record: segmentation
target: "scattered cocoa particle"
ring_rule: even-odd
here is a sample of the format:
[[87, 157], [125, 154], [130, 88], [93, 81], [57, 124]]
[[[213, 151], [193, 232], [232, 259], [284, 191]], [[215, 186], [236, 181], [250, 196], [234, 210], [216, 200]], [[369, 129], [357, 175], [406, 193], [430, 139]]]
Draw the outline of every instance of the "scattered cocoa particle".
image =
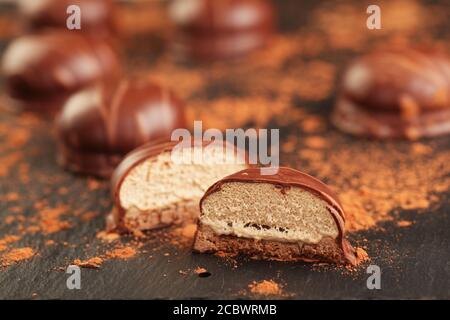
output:
[[420, 143], [413, 143], [411, 146], [411, 150], [412, 154], [417, 155], [427, 155], [431, 153], [433, 151], [431, 147], [427, 145]]
[[8, 248], [8, 244], [18, 241], [20, 238], [19, 236], [13, 235], [8, 235], [0, 239], [0, 251], [3, 251], [7, 249]]
[[179, 248], [186, 248], [191, 247], [194, 239], [197, 228], [197, 225], [193, 223], [188, 223], [179, 227], [175, 227], [167, 229], [160, 233], [161, 239], [163, 239], [172, 245]]
[[0, 266], [3, 267], [7, 267], [19, 262], [30, 259], [31, 258], [35, 255], [35, 251], [32, 248], [28, 247], [24, 247], [22, 248], [16, 248], [12, 249], [5, 253], [0, 256]]
[[42, 209], [39, 213], [39, 227], [41, 232], [46, 235], [61, 231], [62, 230], [67, 229], [71, 227], [71, 222], [61, 220], [60, 217], [68, 210], [66, 206], [61, 206], [54, 208], [48, 208]]
[[198, 267], [193, 271], [197, 274], [199, 274], [207, 272], [207, 269], [206, 269], [202, 267]]
[[[357, 246], [356, 251], [356, 260], [354, 264], [352, 265], [348, 264], [344, 266], [345, 270], [349, 272], [350, 273], [354, 273], [359, 271], [365, 262], [370, 261], [370, 258], [367, 252], [362, 248]], [[336, 266], [339, 268], [342, 266]]]
[[272, 280], [263, 280], [258, 282], [254, 281], [250, 284], [249, 283], [248, 287], [250, 290], [250, 292], [254, 294], [267, 296], [270, 295], [282, 295], [283, 293], [282, 289], [282, 285], [279, 284]]
[[100, 268], [104, 260], [100, 257], [94, 257], [87, 260], [74, 259], [73, 264], [83, 268], [98, 269]]
[[309, 133], [315, 133], [319, 131], [324, 128], [324, 124], [322, 119], [320, 117], [314, 116], [309, 116], [303, 120], [301, 124], [301, 127], [304, 132]]
[[221, 258], [219, 259], [223, 259], [224, 262], [229, 265], [234, 269], [238, 268], [238, 263], [237, 259], [238, 253], [233, 253], [227, 252], [219, 251], [214, 253], [215, 256]]
[[116, 248], [106, 253], [106, 257], [116, 259], [128, 259], [136, 255], [137, 254], [137, 250], [135, 248], [129, 247], [118, 247], [120, 248]]
[[190, 223], [175, 229], [173, 233], [176, 235], [178, 235], [187, 239], [193, 239], [195, 235], [197, 229], [197, 225], [193, 223]]
[[99, 269], [103, 263], [109, 260], [114, 259], [121, 259], [125, 260], [133, 257], [138, 253], [137, 248], [143, 245], [140, 243], [135, 243], [133, 242], [129, 244], [135, 246], [133, 247], [129, 246], [125, 246], [120, 244], [103, 254], [93, 257], [86, 259], [74, 259], [73, 264], [83, 267], [88, 268]]
[[328, 143], [327, 140], [321, 137], [317, 136], [310, 136], [312, 137], [307, 137], [304, 142], [305, 145], [310, 148], [315, 149], [321, 149], [326, 147]]
[[40, 230], [39, 226], [35, 225], [30, 225], [32, 226], [28, 226], [25, 230], [26, 230], [26, 232], [31, 234], [39, 232]]
[[295, 151], [296, 145], [295, 141], [293, 139], [289, 139], [289, 140], [282, 144], [281, 149], [282, 151], [286, 153], [290, 153], [294, 151]]
[[397, 226], [402, 227], [408, 227], [412, 225], [413, 223], [412, 221], [402, 220], [396, 222]]
[[6, 194], [5, 199], [7, 201], [17, 201], [19, 199], [19, 195], [18, 194], [14, 192], [9, 192], [11, 193]]
[[10, 171], [10, 169], [14, 167], [22, 158], [22, 154], [19, 152], [14, 152], [1, 156], [0, 159], [0, 177], [4, 177], [8, 175]]
[[319, 161], [323, 159], [323, 154], [319, 151], [305, 148], [299, 150], [298, 155], [304, 159], [305, 159], [312, 162], [317, 161]]
[[61, 195], [65, 195], [69, 193], [69, 189], [66, 187], [60, 187], [58, 190], [58, 194]]
[[405, 135], [409, 140], [414, 141], [418, 140], [420, 138], [420, 134], [417, 128], [412, 127], [408, 127], [407, 129], [406, 127]]
[[[6, 225], [7, 224], [8, 225], [12, 223], [16, 220], [15, 217], [16, 216], [10, 215], [12, 216], [7, 216], [4, 221]], [[8, 210], [11, 211], [11, 208]]]
[[34, 209], [41, 210], [39, 209], [44, 209], [44, 208], [49, 205], [48, 204], [46, 200], [42, 200], [35, 202], [33, 205]]
[[120, 239], [120, 234], [112, 232], [102, 231], [101, 231], [97, 233], [96, 238], [100, 239], [106, 242], [113, 242], [119, 239]]
[[266, 67], [269, 66], [273, 68], [281, 67], [284, 62], [292, 56], [296, 54], [301, 48], [301, 41], [294, 41], [289, 37], [281, 34], [277, 34], [273, 39], [273, 45], [269, 46], [266, 50], [261, 50], [256, 52], [248, 59], [248, 63], [252, 64], [255, 66], [260, 66], [262, 62]]
[[21, 147], [22, 146], [29, 141], [30, 135], [30, 131], [26, 128], [16, 128], [13, 132], [9, 132], [9, 134], [7, 137], [7, 144], [13, 145], [17, 147]]
[[91, 220], [99, 215], [99, 213], [97, 212], [92, 211], [88, 211], [84, 213], [80, 216], [80, 220], [83, 222], [86, 222]]
[[19, 236], [15, 235], [8, 235], [6, 236], [1, 239], [0, 238], [0, 243], [10, 243], [18, 241], [20, 238]]
[[133, 233], [133, 237], [136, 239], [145, 239], [146, 237], [145, 233], [143, 231], [139, 230], [133, 230], [132, 233]]
[[20, 163], [18, 169], [19, 177], [19, 181], [24, 184], [26, 184], [30, 182], [30, 180], [29, 171], [30, 167], [28, 163]]
[[359, 248], [356, 248], [357, 265], [362, 262], [370, 260], [370, 258], [367, 252], [362, 248], [358, 247]]
[[93, 178], [88, 178], [87, 182], [87, 186], [90, 191], [93, 191], [99, 189], [101, 187], [101, 183], [100, 181]]

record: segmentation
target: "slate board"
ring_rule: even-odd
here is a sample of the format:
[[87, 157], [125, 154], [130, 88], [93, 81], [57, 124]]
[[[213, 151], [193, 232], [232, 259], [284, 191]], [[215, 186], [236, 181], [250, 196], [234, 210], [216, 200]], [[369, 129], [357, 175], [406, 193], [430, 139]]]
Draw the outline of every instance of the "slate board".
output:
[[[431, 213], [401, 212], [399, 216], [407, 215], [408, 219], [416, 223], [407, 228], [398, 228], [392, 221], [381, 224], [383, 231], [377, 229], [350, 234], [351, 241], [368, 240], [368, 253], [377, 252], [372, 261], [382, 269], [382, 290], [368, 290], [366, 286], [367, 275], [364, 268], [355, 273], [349, 273], [312, 267], [308, 264], [238, 260], [236, 268], [216, 256], [193, 254], [188, 248], [178, 249], [168, 245], [152, 253], [152, 243], [143, 247], [147, 252], [128, 260], [113, 260], [105, 262], [100, 270], [82, 269], [82, 290], [67, 290], [66, 285], [67, 274], [54, 268], [67, 266], [74, 258], [82, 258], [96, 252], [101, 245], [95, 238], [96, 233], [104, 228], [104, 216], [110, 209], [108, 182], [101, 183], [99, 188], [93, 191], [87, 190], [88, 178], [70, 175], [58, 167], [55, 158], [56, 149], [49, 125], [44, 123], [34, 128], [32, 140], [27, 144], [26, 161], [30, 166], [30, 183], [19, 182], [17, 169], [8, 176], [0, 178], [0, 194], [15, 191], [20, 192], [20, 204], [26, 216], [34, 214], [33, 203], [40, 198], [46, 198], [51, 205], [65, 204], [72, 208], [95, 212], [99, 215], [85, 223], [75, 222], [75, 227], [54, 234], [50, 237], [56, 241], [56, 245], [48, 246], [44, 245], [45, 238], [37, 234], [24, 236], [16, 245], [38, 248], [39, 255], [28, 261], [17, 264], [0, 271], [0, 299], [151, 299], [155, 298], [184, 299], [206, 298], [211, 299], [252, 298], [253, 296], [239, 294], [253, 281], [271, 279], [284, 284], [285, 298], [298, 299], [369, 299], [450, 298], [450, 210], [448, 197]], [[314, 2], [283, 1], [280, 6], [282, 31], [287, 32], [299, 25], [310, 9], [315, 6]], [[9, 215], [10, 204], [3, 201], [0, 205], [0, 237], [9, 233], [11, 226], [4, 224], [4, 218]], [[179, 270], [192, 270], [201, 265], [212, 274], [208, 277], [201, 277], [191, 272], [187, 275], [180, 275]], [[12, 124], [19, 121], [17, 116], [2, 112], [0, 116], [0, 122]], [[331, 99], [320, 103], [320, 114], [327, 115]], [[61, 187], [69, 188], [69, 194], [62, 196], [54, 192]], [[444, 139], [441, 145], [447, 149], [450, 145], [450, 139]], [[145, 52], [138, 56], [145, 60]], [[92, 248], [86, 248], [86, 244], [91, 244]], [[338, 62], [342, 57], [335, 57]]]

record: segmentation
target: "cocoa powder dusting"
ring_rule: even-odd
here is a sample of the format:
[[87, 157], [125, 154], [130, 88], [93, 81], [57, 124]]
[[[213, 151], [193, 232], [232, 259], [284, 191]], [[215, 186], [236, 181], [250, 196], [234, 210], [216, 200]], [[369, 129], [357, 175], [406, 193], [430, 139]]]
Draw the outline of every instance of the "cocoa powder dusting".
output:
[[13, 264], [26, 260], [31, 259], [35, 254], [35, 250], [29, 247], [24, 247], [22, 248], [14, 248], [5, 253], [1, 255], [0, 256], [0, 266], [3, 267], [7, 267]]
[[130, 243], [132, 244], [125, 245], [119, 244], [115, 247], [101, 255], [95, 256], [84, 260], [80, 259], [75, 259], [71, 264], [77, 265], [83, 268], [96, 269], [100, 268], [104, 262], [114, 259], [125, 260], [129, 259], [135, 256], [138, 252], [138, 248], [142, 246], [142, 243]]
[[263, 280], [258, 282], [254, 281], [248, 285], [248, 287], [251, 293], [259, 295], [268, 296], [283, 295], [282, 286], [273, 280]]
[[38, 223], [39, 229], [44, 235], [49, 234], [61, 231], [61, 230], [70, 228], [71, 226], [70, 222], [61, 220], [61, 216], [66, 213], [68, 209], [64, 206], [53, 208], [44, 208], [39, 212], [38, 219]]
[[188, 223], [178, 227], [176, 227], [170, 230], [169, 231], [169, 237], [167, 238], [170, 243], [175, 246], [182, 247], [189, 247], [193, 242], [195, 234], [197, 229], [197, 225], [193, 223]]
[[119, 234], [114, 232], [101, 231], [97, 233], [96, 238], [106, 242], [113, 242], [121, 238]]
[[[368, 229], [384, 221], [389, 221], [395, 219], [395, 212], [399, 210], [419, 210], [423, 212], [441, 201], [441, 194], [450, 189], [450, 151], [446, 150], [437, 151], [432, 142], [415, 143], [411, 145], [405, 142], [385, 142], [361, 141], [354, 143], [346, 143], [346, 137], [339, 133], [328, 133], [322, 137], [328, 142], [321, 148], [310, 149], [311, 141], [308, 136], [293, 138], [300, 144], [298, 156], [301, 162], [301, 169], [314, 175], [331, 185], [340, 198], [346, 214], [346, 229], [351, 232]], [[428, 156], [433, 151], [433, 157]], [[313, 139], [318, 139], [316, 134]]]
[[414, 223], [411, 221], [401, 220], [397, 222], [397, 226], [402, 227], [408, 227], [412, 225]]
[[97, 269], [100, 268], [104, 260], [100, 257], [95, 257], [85, 260], [75, 259], [73, 262], [73, 264], [83, 268]]
[[9, 244], [17, 241], [21, 238], [20, 237], [15, 235], [6, 235], [6, 236], [0, 239], [0, 252], [5, 250], [7, 249]]
[[106, 257], [114, 259], [128, 259], [136, 255], [137, 251], [135, 248], [131, 247], [123, 247], [119, 248], [116, 248], [106, 253]]

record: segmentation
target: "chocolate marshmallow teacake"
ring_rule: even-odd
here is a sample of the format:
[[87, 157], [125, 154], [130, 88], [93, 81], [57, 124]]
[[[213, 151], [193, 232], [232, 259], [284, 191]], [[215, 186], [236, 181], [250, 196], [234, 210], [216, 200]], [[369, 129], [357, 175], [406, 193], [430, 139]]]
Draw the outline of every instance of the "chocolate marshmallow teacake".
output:
[[381, 50], [358, 58], [349, 66], [343, 76], [340, 94], [332, 114], [332, 121], [334, 125], [343, 131], [356, 135], [380, 138], [407, 138], [412, 139], [442, 135], [450, 132], [450, 59], [448, 55], [435, 49], [393, 49], [391, 50]]
[[41, 113], [56, 114], [70, 95], [79, 90], [98, 82], [118, 78], [121, 73], [121, 66], [117, 54], [108, 42], [97, 40], [75, 33], [55, 31], [38, 34], [23, 36], [13, 41], [6, 50], [2, 63], [2, 69], [6, 90], [16, 108]]
[[[355, 251], [345, 238], [345, 220], [344, 211], [336, 195], [328, 186], [311, 176], [291, 168], [281, 167], [276, 175], [262, 175], [260, 168], [249, 168], [226, 177], [212, 185], [205, 193], [200, 202], [200, 210], [199, 227], [193, 249], [200, 252], [215, 252], [238, 253], [261, 259], [291, 261], [355, 263]], [[228, 202], [231, 198], [233, 203]]]
[[174, 42], [174, 50], [179, 56], [209, 61], [235, 57], [243, 55], [267, 44], [274, 30], [274, 9], [269, 1], [265, 0], [195, 0], [191, 1], [177, 0], [170, 6], [170, 14], [176, 26], [176, 32]]
[[[247, 159], [245, 153], [240, 151], [232, 145], [227, 143], [213, 144], [207, 141], [161, 141], [153, 143], [148, 143], [129, 153], [117, 167], [111, 178], [111, 188], [114, 207], [108, 219], [108, 229], [113, 229], [123, 232], [133, 232], [154, 229], [171, 225], [195, 221], [199, 215], [198, 202], [208, 187], [215, 181], [231, 173], [247, 167]], [[201, 149], [204, 153], [203, 162], [183, 162], [183, 152], [187, 151], [191, 154]], [[234, 149], [233, 155], [226, 155], [224, 159], [222, 152], [226, 145]]]
[[172, 91], [145, 78], [132, 78], [122, 80], [115, 83], [103, 83], [86, 89], [76, 94], [69, 99], [57, 119], [56, 125], [60, 147], [59, 162], [70, 171], [92, 175], [105, 178], [110, 176], [116, 167], [128, 152], [146, 143], [162, 139], [169, 140], [173, 130], [185, 127], [185, 121], [184, 104]]

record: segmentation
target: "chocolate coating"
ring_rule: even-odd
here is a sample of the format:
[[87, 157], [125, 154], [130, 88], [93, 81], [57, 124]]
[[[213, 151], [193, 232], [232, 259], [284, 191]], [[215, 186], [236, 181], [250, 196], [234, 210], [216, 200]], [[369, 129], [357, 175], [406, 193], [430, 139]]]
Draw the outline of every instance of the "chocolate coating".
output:
[[263, 0], [180, 0], [174, 2], [170, 9], [172, 19], [176, 25], [177, 30], [174, 48], [179, 55], [200, 60], [215, 60], [240, 56], [263, 46], [268, 42], [274, 29], [274, 10], [269, 1]]
[[101, 177], [109, 177], [115, 168], [127, 153], [145, 143], [161, 139], [169, 139], [173, 129], [185, 127], [184, 105], [170, 90], [143, 78], [127, 79], [114, 84], [101, 84], [87, 89], [75, 95], [68, 100], [57, 120], [57, 129], [60, 142], [60, 163], [69, 170]]
[[64, 32], [50, 32], [37, 35], [24, 36], [13, 41], [7, 49], [3, 57], [2, 68], [7, 92], [11, 98], [17, 102], [18, 107], [32, 111], [41, 112], [56, 113], [70, 94], [96, 82], [117, 78], [121, 72], [121, 68], [118, 56], [111, 46], [105, 41], [94, 40], [76, 33]]
[[340, 129], [353, 134], [382, 138], [415, 138], [445, 134], [450, 132], [450, 59], [445, 53], [431, 49], [407, 49], [402, 50], [390, 50], [380, 51], [361, 57], [351, 64], [344, 74], [340, 94], [332, 116], [333, 123]]
[[113, 0], [27, 0], [22, 0], [19, 7], [29, 29], [32, 31], [47, 29], [58, 29], [67, 30], [66, 22], [68, 17], [67, 8], [71, 5], [76, 5], [80, 8], [81, 14], [81, 28], [80, 32], [98, 37], [108, 36], [115, 33], [114, 14]]
[[299, 187], [307, 190], [324, 200], [328, 205], [328, 210], [335, 221], [339, 231], [339, 235], [336, 240], [341, 248], [346, 259], [352, 264], [355, 260], [355, 251], [345, 238], [345, 216], [344, 211], [337, 197], [331, 189], [326, 184], [311, 176], [291, 168], [284, 167], [280, 167], [277, 174], [271, 175], [261, 175], [261, 168], [253, 168], [245, 169], [222, 179], [211, 186], [205, 193], [200, 202], [200, 208], [202, 208], [202, 202], [210, 195], [215, 192], [219, 191], [224, 183], [233, 182], [258, 183], [267, 183], [279, 186], [282, 191], [291, 187]]

